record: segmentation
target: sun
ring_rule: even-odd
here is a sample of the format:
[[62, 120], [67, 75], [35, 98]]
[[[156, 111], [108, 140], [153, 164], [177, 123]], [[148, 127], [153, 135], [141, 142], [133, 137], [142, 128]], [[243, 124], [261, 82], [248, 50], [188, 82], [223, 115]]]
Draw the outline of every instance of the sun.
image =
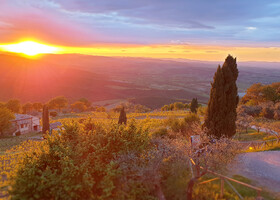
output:
[[0, 45], [4, 51], [6, 51], [16, 53], [22, 53], [29, 56], [35, 56], [39, 54], [41, 54], [54, 53], [58, 51], [58, 48], [56, 47], [51, 46], [47, 45], [32, 41], [23, 41], [25, 42], [15, 43], [17, 44]]

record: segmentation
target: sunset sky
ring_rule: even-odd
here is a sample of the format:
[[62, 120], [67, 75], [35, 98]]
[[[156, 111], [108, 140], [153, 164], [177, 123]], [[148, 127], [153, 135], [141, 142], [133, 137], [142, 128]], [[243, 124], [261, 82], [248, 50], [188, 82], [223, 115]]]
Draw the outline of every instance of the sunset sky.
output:
[[[1, 51], [7, 51], [6, 45], [27, 41], [33, 41], [49, 46], [44, 46], [42, 53], [49, 53], [49, 47], [56, 49], [51, 53], [76, 53], [107, 56], [122, 56], [168, 58], [181, 58], [201, 60], [223, 60], [226, 55], [231, 54], [238, 57], [239, 61], [267, 61], [280, 62], [280, 0], [198, 0], [193, 1], [187, 0], [0, 0], [0, 47]], [[37, 53], [30, 50], [29, 55]], [[34, 45], [26, 48], [34, 48], [38, 47]]]

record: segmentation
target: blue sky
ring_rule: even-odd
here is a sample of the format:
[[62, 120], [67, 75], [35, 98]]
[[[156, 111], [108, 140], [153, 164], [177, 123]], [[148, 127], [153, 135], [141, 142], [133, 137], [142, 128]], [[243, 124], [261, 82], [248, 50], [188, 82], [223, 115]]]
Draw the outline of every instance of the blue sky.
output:
[[229, 45], [262, 46], [279, 46], [280, 42], [280, 0], [274, 0], [196, 0], [192, 1], [186, 0], [39, 0], [0, 0], [0, 42], [11, 42], [15, 40], [19, 37], [40, 37], [40, 39], [65, 45], [84, 45], [98, 43], [118, 43], [141, 44], [190, 44]]

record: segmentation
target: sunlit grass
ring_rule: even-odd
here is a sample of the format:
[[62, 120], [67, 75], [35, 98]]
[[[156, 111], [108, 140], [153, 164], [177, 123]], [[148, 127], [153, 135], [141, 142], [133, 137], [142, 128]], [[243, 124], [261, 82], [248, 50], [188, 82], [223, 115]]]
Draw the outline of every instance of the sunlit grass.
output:
[[41, 133], [33, 132], [25, 134], [18, 136], [12, 136], [0, 139], [0, 154], [4, 154], [6, 150], [7, 150], [17, 145], [18, 145], [23, 142], [30, 139], [31, 137], [36, 136], [41, 136]]

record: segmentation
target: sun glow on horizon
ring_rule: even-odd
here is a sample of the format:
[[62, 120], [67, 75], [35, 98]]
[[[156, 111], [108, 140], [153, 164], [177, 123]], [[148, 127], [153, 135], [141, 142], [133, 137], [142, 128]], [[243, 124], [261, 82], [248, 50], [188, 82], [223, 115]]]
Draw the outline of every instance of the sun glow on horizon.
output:
[[100, 56], [125, 57], [161, 58], [170, 59], [186, 59], [212, 61], [221, 61], [229, 54], [237, 57], [239, 61], [257, 61], [280, 62], [279, 54], [280, 52], [280, 47], [268, 47], [224, 46], [202, 45], [190, 44], [186, 45], [174, 44], [146, 44], [141, 45], [137, 44], [108, 44], [110, 43], [102, 44], [90, 44], [87, 46], [64, 46], [42, 42], [35, 39], [26, 39], [21, 42], [12, 44], [0, 44], [0, 52], [2, 51], [16, 53], [21, 53], [27, 56], [37, 58], [37, 55], [44, 54], [76, 54]]
[[1, 48], [5, 51], [16, 53], [22, 53], [29, 56], [35, 56], [39, 54], [43, 54], [54, 53], [58, 52], [59, 48], [47, 45], [32, 41], [25, 41], [23, 42], [22, 42], [14, 44], [0, 45]]

